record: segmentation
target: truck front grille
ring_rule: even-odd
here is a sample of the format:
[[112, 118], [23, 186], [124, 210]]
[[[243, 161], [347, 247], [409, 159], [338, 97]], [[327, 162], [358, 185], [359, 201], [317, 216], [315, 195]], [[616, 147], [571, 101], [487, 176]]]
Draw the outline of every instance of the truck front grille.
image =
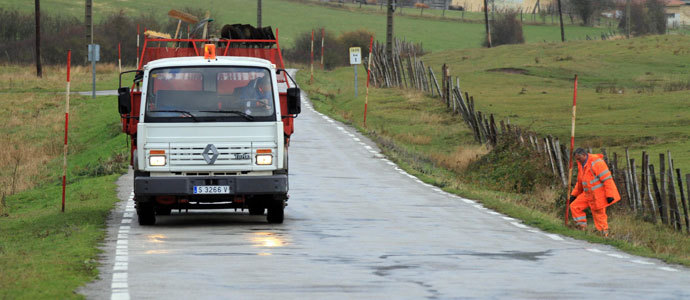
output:
[[[215, 144], [214, 145], [218, 155], [213, 164], [208, 164], [203, 154], [207, 146], [206, 144], [202, 145], [176, 145], [172, 144], [170, 150], [170, 166], [215, 165], [247, 165], [252, 163], [252, 151], [251, 146], [247, 145]], [[210, 151], [207, 156], [212, 157], [214, 153]]]

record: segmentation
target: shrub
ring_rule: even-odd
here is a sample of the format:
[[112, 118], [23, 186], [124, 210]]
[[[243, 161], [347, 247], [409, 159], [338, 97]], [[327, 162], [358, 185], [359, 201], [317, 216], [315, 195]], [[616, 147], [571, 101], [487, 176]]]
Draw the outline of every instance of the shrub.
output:
[[[332, 69], [339, 66], [344, 66], [349, 64], [349, 47], [361, 47], [363, 57], [367, 57], [369, 50], [369, 43], [372, 33], [362, 30], [347, 32], [342, 33], [337, 39], [331, 31], [325, 31], [324, 40], [325, 47], [324, 58], [324, 67], [327, 69]], [[285, 59], [293, 62], [309, 64], [310, 60], [311, 36], [311, 31], [307, 31], [298, 36], [293, 47], [282, 51]], [[321, 30], [315, 30], [314, 35], [314, 59], [316, 65], [320, 62], [321, 44]]]
[[[631, 34], [637, 36], [649, 34], [664, 34], [666, 31], [667, 21], [665, 13], [665, 2], [662, 0], [646, 0], [644, 3], [640, 2], [631, 3], [630, 13], [631, 25]], [[619, 24], [619, 29], [626, 33], [627, 27], [627, 19], [624, 14]], [[625, 8], [624, 6], [620, 9], [625, 12]]]
[[[491, 21], [491, 37], [492, 45], [495, 46], [507, 44], [520, 44], [525, 42], [524, 39], [522, 27], [522, 23], [519, 19], [516, 12], [509, 12], [503, 15], [499, 15], [497, 19]], [[483, 45], [487, 47], [488, 43], [485, 36]]]
[[[177, 26], [177, 20], [170, 18], [163, 20], [159, 15], [152, 12], [130, 17], [123, 10], [104, 16], [101, 22], [94, 24], [94, 43], [101, 45], [100, 54], [101, 62], [117, 63], [117, 44], [121, 43], [123, 65], [134, 65], [136, 61], [136, 36], [137, 24], [140, 25], [142, 37], [145, 28], [174, 34]], [[87, 49], [88, 42], [85, 37], [85, 27], [82, 20], [72, 17], [53, 15], [44, 12], [41, 16], [41, 56], [44, 64], [65, 64], [67, 50], [72, 49], [72, 64], [79, 64], [86, 63]], [[35, 50], [35, 21], [33, 13], [26, 13], [0, 9], [0, 62], [15, 63], [33, 63]], [[183, 10], [202, 19], [204, 14], [204, 10], [187, 8]], [[213, 34], [218, 31], [218, 24], [212, 21], [209, 25], [209, 33]], [[185, 32], [187, 28], [184, 24], [180, 31]]]

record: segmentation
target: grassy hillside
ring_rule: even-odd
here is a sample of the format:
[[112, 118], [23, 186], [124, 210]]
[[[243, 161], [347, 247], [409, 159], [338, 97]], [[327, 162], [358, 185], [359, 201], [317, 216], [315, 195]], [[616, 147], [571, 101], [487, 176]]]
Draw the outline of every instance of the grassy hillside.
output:
[[[97, 276], [97, 247], [104, 237], [105, 220], [117, 199], [115, 181], [126, 168], [128, 161], [124, 136], [120, 131], [115, 96], [96, 98], [72, 96], [70, 118], [68, 186], [65, 213], [60, 213], [65, 93], [27, 91], [43, 86], [47, 89], [60, 85], [64, 78], [64, 70], [53, 70], [62, 75], [47, 75], [42, 81], [29, 76], [13, 83], [14, 92], [3, 94], [0, 116], [4, 121], [0, 126], [0, 142], [7, 147], [0, 158], [0, 269], [0, 299], [59, 299], [80, 298], [73, 290]], [[0, 70], [0, 76], [6, 72], [20, 72], [17, 67]], [[78, 86], [85, 84], [77, 80], [74, 84]], [[31, 73], [30, 68], [21, 73]]]
[[[689, 79], [683, 66], [688, 62], [677, 55], [689, 38], [661, 36], [610, 42], [579, 42], [498, 47], [494, 49], [477, 49], [440, 52], [423, 57], [426, 63], [438, 69], [443, 62], [449, 63], [454, 76], [460, 76], [463, 88], [474, 95], [479, 110], [497, 113], [501, 119], [505, 118], [542, 134], [549, 133], [559, 135], [564, 141], [569, 134], [572, 97], [572, 83], [569, 77], [577, 72], [582, 78], [579, 94], [577, 143], [581, 146], [605, 146], [618, 151], [622, 145], [640, 145], [631, 152], [638, 158], [639, 149], [649, 150], [655, 165], [657, 152], [672, 149], [676, 166], [690, 174], [690, 161], [687, 135], [690, 131], [690, 114], [687, 91], [664, 91], [664, 87], [676, 81]], [[542, 229], [592, 241], [608, 243], [634, 254], [660, 258], [668, 261], [690, 265], [690, 239], [664, 226], [647, 223], [622, 210], [622, 205], [609, 211], [612, 239], [605, 240], [591, 233], [576, 232], [563, 227], [563, 191], [534, 180], [532, 189], [525, 193], [516, 193], [513, 185], [530, 172], [539, 180], [539, 164], [529, 163], [531, 157], [493, 152], [479, 163], [475, 161], [489, 151], [476, 143], [460, 117], [451, 115], [440, 101], [413, 91], [401, 89], [371, 89], [367, 127], [363, 128], [364, 86], [360, 86], [359, 98], [353, 98], [352, 68], [340, 68], [330, 72], [316, 72], [315, 82], [310, 85], [308, 72], [298, 73], [298, 79], [309, 94], [317, 109], [358, 128], [376, 140], [389, 157], [404, 168], [428, 182], [467, 197], [480, 200], [488, 207], [496, 209]], [[486, 71], [497, 68], [526, 69], [523, 74]], [[613, 92], [600, 90], [615, 80]], [[365, 82], [366, 74], [360, 71], [359, 83]], [[655, 90], [651, 90], [648, 78], [653, 79]]]
[[[291, 46], [298, 34], [316, 28], [324, 27], [336, 33], [364, 28], [375, 33], [378, 39], [385, 37], [385, 16], [376, 11], [360, 10], [352, 11], [297, 1], [275, 0], [263, 0], [263, 24], [281, 29], [281, 42], [286, 46]], [[465, 23], [437, 18], [419, 18], [415, 16], [395, 16], [395, 32], [398, 37], [423, 43], [426, 50], [436, 51], [441, 50], [480, 47], [484, 29], [481, 23]], [[152, 12], [166, 19], [168, 10], [192, 7], [211, 10], [213, 19], [222, 24], [239, 23], [256, 23], [256, 1], [244, 0], [208, 0], [200, 3], [178, 0], [154, 0], [144, 1], [122, 0], [120, 1], [96, 1], [94, 5], [94, 14], [96, 21], [106, 14], [122, 10], [129, 14], [136, 14], [142, 12]], [[42, 8], [45, 13], [58, 13], [83, 18], [84, 12], [84, 1], [55, 0], [42, 2]], [[524, 28], [527, 42], [555, 41], [560, 39], [560, 32], [558, 26], [530, 26]], [[568, 39], [584, 39], [586, 35], [597, 36], [605, 29], [567, 25]], [[29, 12], [33, 10], [33, 2], [18, 0], [5, 0], [3, 5], [5, 9], [18, 9]]]
[[[671, 150], [678, 168], [690, 173], [690, 103], [687, 96], [690, 89], [690, 52], [687, 48], [690, 36], [655, 36], [650, 37], [613, 41], [591, 41], [498, 47], [490, 50], [480, 49], [455, 50], [427, 55], [423, 59], [438, 71], [443, 63], [450, 64], [452, 76], [459, 76], [462, 87], [475, 96], [479, 110], [496, 113], [499, 117], [542, 133], [560, 136], [563, 140], [569, 136], [572, 98], [572, 77], [579, 74], [577, 143], [582, 146], [613, 148], [621, 154], [622, 147], [629, 146], [639, 162], [641, 150], [648, 150], [654, 158], [658, 153]], [[510, 72], [495, 71], [501, 68], [517, 69]]]

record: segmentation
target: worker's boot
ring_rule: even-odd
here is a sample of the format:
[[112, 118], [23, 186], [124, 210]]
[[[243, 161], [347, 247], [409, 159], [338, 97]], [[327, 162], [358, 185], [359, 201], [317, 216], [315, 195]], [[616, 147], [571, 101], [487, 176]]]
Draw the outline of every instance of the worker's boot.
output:
[[603, 230], [599, 232], [601, 233], [601, 235], [606, 238], [610, 237], [609, 236], [609, 230]]

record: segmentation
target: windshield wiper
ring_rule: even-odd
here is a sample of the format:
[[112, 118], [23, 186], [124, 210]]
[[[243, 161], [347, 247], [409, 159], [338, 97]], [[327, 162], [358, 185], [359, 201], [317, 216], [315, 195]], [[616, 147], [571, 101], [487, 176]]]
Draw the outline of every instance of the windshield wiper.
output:
[[183, 110], [151, 110], [148, 112], [172, 112], [181, 113], [190, 117], [196, 122], [198, 122], [198, 120], [195, 115], [194, 116], [191, 112]]
[[252, 121], [254, 120], [254, 117], [248, 114], [241, 111], [233, 110], [205, 110], [199, 112], [206, 112], [225, 113], [229, 113], [236, 114], [243, 117], [247, 120]]

